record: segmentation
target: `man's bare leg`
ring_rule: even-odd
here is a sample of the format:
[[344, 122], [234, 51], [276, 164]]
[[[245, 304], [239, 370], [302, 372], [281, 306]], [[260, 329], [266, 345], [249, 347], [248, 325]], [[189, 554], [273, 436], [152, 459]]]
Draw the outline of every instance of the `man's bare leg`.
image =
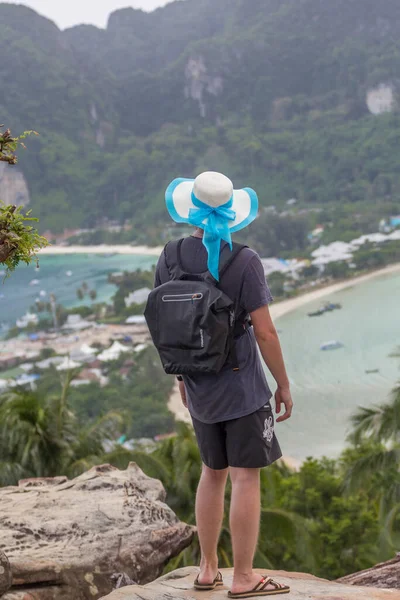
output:
[[[252, 469], [230, 468], [230, 474], [232, 482], [232, 494], [230, 516], [230, 524], [234, 561], [234, 575], [231, 593], [240, 593], [251, 590], [259, 583], [263, 575], [253, 572], [253, 563], [259, 536], [261, 506], [260, 491], [260, 469]], [[265, 590], [269, 591], [275, 588], [269, 584]]]
[[213, 470], [203, 465], [202, 473], [196, 496], [196, 520], [202, 555], [201, 564], [201, 569], [199, 577], [199, 583], [208, 584], [213, 582], [218, 572], [218, 564], [217, 549], [224, 513], [224, 505], [225, 489], [228, 472], [228, 469], [222, 470]]

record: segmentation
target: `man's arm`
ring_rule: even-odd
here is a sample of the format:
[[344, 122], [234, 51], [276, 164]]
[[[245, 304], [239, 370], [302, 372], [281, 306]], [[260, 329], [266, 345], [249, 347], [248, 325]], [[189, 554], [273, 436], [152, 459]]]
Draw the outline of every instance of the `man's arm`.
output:
[[281, 405], [284, 404], [286, 410], [284, 414], [276, 420], [279, 422], [289, 419], [292, 413], [293, 404], [291, 396], [289, 381], [287, 375], [279, 339], [274, 325], [272, 321], [268, 306], [267, 305], [258, 309], [251, 313], [251, 318], [257, 342], [259, 346], [263, 359], [273, 376], [278, 386], [275, 396], [276, 404], [276, 412], [279, 414], [281, 410]]

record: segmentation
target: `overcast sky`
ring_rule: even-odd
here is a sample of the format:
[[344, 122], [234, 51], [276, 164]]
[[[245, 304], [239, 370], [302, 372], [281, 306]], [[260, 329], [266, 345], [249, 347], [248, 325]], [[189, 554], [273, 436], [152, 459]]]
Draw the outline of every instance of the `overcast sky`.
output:
[[149, 11], [169, 3], [172, 0], [27, 0], [22, 2], [11, 1], [10, 3], [17, 4], [23, 4], [32, 8], [38, 12], [54, 21], [62, 29], [78, 24], [89, 23], [105, 28], [109, 14], [115, 10], [129, 6]]

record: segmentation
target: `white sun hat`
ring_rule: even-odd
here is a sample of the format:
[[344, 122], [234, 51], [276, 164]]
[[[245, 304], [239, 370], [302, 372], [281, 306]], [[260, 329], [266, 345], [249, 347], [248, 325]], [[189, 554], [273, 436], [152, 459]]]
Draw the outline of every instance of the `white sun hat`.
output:
[[256, 192], [250, 188], [234, 190], [232, 181], [223, 174], [215, 172], [204, 172], [195, 179], [175, 179], [168, 187], [166, 193], [166, 202], [167, 208], [173, 220], [179, 223], [187, 223], [200, 228], [204, 230], [203, 243], [208, 253], [208, 269], [215, 279], [219, 281], [219, 262], [221, 241], [227, 242], [232, 249], [231, 233], [241, 230], [252, 222], [258, 215], [258, 198]]
[[[258, 215], [258, 198], [256, 192], [250, 188], [234, 190], [232, 181], [223, 174], [215, 172], [204, 172], [195, 179], [187, 179], [183, 178], [175, 179], [168, 187], [166, 193], [166, 202], [169, 213], [173, 220], [179, 223], [191, 223], [190, 211], [199, 208], [198, 202], [205, 204], [211, 208], [219, 208], [233, 201], [230, 207], [236, 214], [236, 218], [228, 223], [231, 233], [241, 230], [252, 222]], [[206, 217], [202, 224], [206, 224]]]

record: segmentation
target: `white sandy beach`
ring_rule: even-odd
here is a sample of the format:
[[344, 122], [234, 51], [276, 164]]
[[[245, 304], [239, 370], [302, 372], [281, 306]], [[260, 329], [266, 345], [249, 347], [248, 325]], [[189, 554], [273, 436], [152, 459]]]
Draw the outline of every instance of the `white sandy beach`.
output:
[[39, 251], [38, 255], [55, 255], [78, 254], [115, 254], [136, 255], [159, 256], [164, 248], [161, 247], [134, 246], [126, 245], [92, 245], [88, 246], [74, 245], [69, 246], [55, 245], [51, 245]]
[[300, 296], [271, 305], [270, 309], [272, 317], [275, 320], [309, 303], [341, 291], [369, 281], [382, 276], [391, 275], [400, 271], [400, 263], [396, 263], [379, 270], [358, 277], [332, 284], [304, 294]]

